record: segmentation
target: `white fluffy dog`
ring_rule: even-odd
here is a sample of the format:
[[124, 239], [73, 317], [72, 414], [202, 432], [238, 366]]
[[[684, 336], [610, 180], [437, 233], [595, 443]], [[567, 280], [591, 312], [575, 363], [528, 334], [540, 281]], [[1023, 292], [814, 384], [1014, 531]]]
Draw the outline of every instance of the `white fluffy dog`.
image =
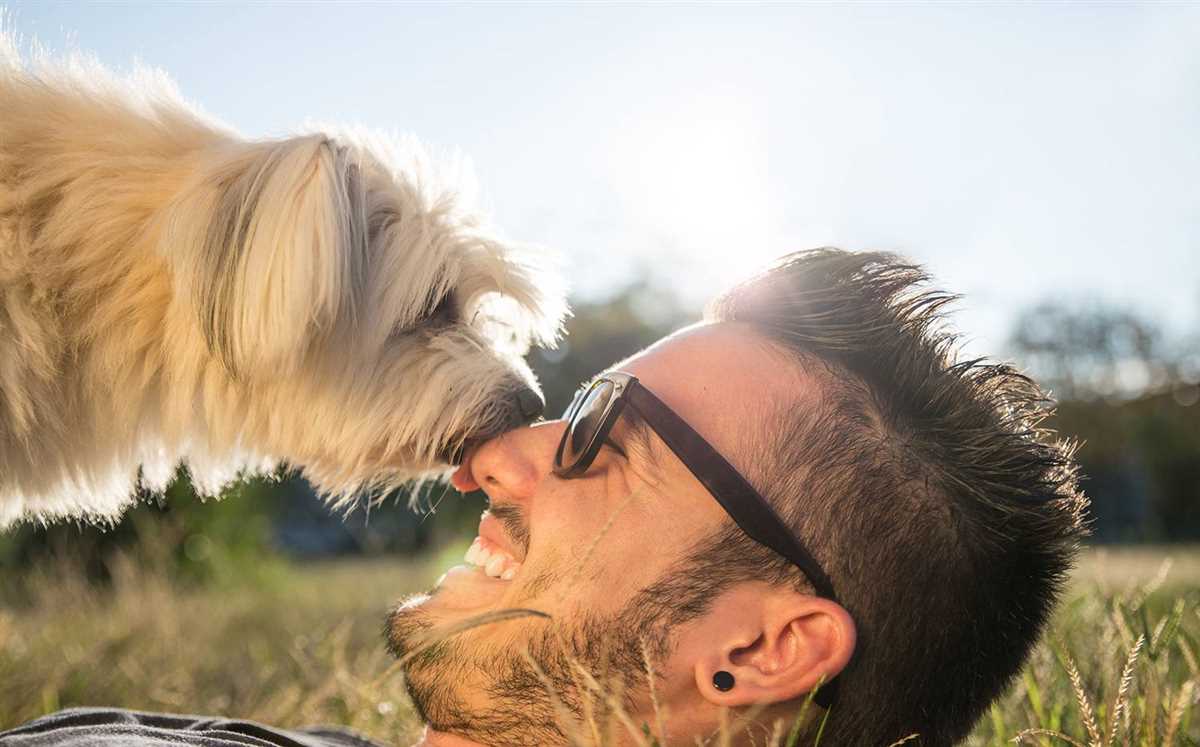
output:
[[521, 357], [530, 342], [552, 343], [565, 311], [561, 286], [524, 252], [489, 233], [414, 145], [360, 132], [327, 131], [276, 140], [245, 140], [185, 103], [164, 74], [145, 71], [123, 79], [84, 59], [20, 61], [13, 39], [0, 29], [0, 525], [59, 517], [112, 519], [131, 503], [138, 479], [149, 489], [162, 488], [182, 460], [199, 489], [210, 494], [243, 471], [285, 460], [335, 500], [438, 473], [466, 442], [514, 427], [541, 412], [536, 383]]

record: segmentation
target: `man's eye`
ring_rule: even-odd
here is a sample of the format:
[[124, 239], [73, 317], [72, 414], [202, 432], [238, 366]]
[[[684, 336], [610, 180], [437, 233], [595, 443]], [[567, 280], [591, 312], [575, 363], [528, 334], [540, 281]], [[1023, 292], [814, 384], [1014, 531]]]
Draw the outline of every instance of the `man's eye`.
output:
[[627, 456], [625, 452], [622, 448], [609, 438], [605, 438], [602, 443], [616, 452], [622, 457], [627, 459]]

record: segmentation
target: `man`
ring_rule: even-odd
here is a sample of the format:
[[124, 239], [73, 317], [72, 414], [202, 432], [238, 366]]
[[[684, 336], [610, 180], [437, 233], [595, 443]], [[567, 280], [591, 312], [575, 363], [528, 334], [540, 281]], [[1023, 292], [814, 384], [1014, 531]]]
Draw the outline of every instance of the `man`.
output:
[[701, 324], [683, 330], [614, 367], [583, 390], [564, 420], [540, 423], [485, 442], [469, 453], [451, 482], [461, 490], [482, 489], [490, 502], [466, 565], [451, 569], [432, 592], [405, 601], [388, 617], [388, 643], [403, 662], [412, 700], [428, 725], [426, 745], [535, 745], [577, 742], [636, 743], [651, 732], [664, 744], [690, 744], [720, 730], [746, 744], [796, 729], [825, 745], [885, 745], [916, 733], [922, 745], [959, 741], [1015, 674], [1044, 626], [1084, 530], [1070, 447], [1055, 443], [1037, 424], [1047, 411], [1039, 389], [1009, 367], [952, 359], [953, 339], [937, 328], [939, 311], [951, 297], [924, 288], [921, 270], [892, 256], [825, 249], [795, 254], [716, 300]]
[[[1037, 424], [1046, 413], [1039, 389], [1009, 367], [952, 360], [953, 339], [937, 328], [938, 312], [952, 297], [923, 289], [920, 270], [890, 255], [821, 250], [794, 255], [715, 301], [702, 324], [678, 332], [614, 368], [631, 376], [601, 376], [563, 421], [546, 422], [490, 440], [472, 453], [452, 479], [457, 488], [484, 490], [491, 505], [469, 559], [485, 567], [453, 569], [431, 594], [406, 601], [390, 616], [389, 639], [396, 654], [407, 655], [408, 688], [437, 745], [445, 732], [488, 744], [554, 744], [587, 730], [587, 705], [595, 696], [579, 669], [619, 673], [622, 722], [664, 730], [681, 744], [718, 730], [724, 709], [756, 709], [755, 723], [791, 725], [813, 687], [825, 680], [836, 690], [831, 709], [808, 708], [806, 730], [823, 729], [821, 744], [884, 745], [917, 732], [922, 744], [949, 744], [961, 738], [1017, 671], [1041, 631], [1083, 532], [1084, 499], [1076, 489], [1070, 447], [1050, 443]], [[472, 628], [414, 654], [414, 645], [462, 621], [513, 607], [546, 613]], [[763, 515], [760, 495], [782, 522]]]

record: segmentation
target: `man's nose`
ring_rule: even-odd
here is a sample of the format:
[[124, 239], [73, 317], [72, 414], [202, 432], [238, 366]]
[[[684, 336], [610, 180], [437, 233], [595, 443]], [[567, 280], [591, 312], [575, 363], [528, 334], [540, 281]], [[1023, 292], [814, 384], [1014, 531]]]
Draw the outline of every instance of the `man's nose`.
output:
[[550, 421], [514, 430], [484, 442], [467, 454], [462, 465], [452, 478], [453, 486], [463, 492], [481, 488], [493, 500], [521, 501], [530, 497], [544, 478], [550, 474], [554, 453], [566, 424], [559, 421]]

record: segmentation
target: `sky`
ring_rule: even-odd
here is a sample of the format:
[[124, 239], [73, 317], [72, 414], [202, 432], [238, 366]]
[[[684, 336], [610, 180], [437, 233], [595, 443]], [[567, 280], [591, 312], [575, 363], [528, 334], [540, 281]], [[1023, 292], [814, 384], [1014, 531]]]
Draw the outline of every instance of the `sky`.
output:
[[1002, 350], [1016, 313], [1041, 300], [1100, 301], [1135, 310], [1175, 334], [1200, 326], [1200, 4], [658, 4], [63, 4], [8, 1], [10, 28], [52, 50], [82, 49], [116, 70], [129, 70], [135, 61], [167, 71], [187, 98], [247, 137], [284, 136], [315, 120], [414, 134], [436, 152], [469, 156], [493, 220], [509, 237], [556, 250], [577, 297], [596, 299], [646, 274], [696, 306], [737, 277], [788, 251], [824, 245], [898, 252], [924, 264], [942, 287], [963, 294], [955, 319], [974, 353]]

